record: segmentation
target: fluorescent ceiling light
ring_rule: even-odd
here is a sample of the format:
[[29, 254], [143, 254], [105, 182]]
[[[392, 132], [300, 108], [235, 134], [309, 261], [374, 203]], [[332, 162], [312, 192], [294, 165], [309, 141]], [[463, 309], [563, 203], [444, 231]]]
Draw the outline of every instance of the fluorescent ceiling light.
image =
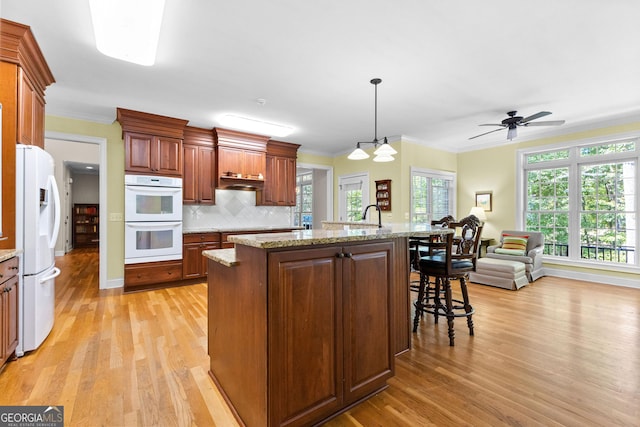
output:
[[228, 114], [220, 119], [221, 124], [224, 126], [233, 128], [239, 130], [274, 137], [285, 137], [291, 134], [295, 130], [292, 127], [239, 116]]
[[154, 65], [164, 8], [165, 0], [89, 0], [97, 49], [105, 55], [118, 59], [142, 65]]

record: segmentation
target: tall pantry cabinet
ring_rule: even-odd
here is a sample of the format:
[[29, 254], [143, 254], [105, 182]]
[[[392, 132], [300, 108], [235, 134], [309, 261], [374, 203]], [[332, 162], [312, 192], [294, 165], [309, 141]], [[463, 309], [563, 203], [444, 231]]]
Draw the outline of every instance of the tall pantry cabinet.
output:
[[4, 240], [0, 240], [0, 249], [16, 248], [15, 231], [15, 205], [16, 143], [44, 147], [45, 88], [55, 82], [55, 80], [29, 26], [0, 18], [0, 86], [0, 101], [2, 108], [2, 236]]

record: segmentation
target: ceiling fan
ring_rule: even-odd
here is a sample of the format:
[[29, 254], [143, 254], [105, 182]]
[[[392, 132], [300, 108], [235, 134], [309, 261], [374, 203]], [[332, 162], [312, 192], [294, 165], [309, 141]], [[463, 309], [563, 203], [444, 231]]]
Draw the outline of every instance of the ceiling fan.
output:
[[565, 120], [545, 121], [534, 122], [532, 121], [551, 114], [553, 113], [546, 111], [542, 111], [527, 117], [517, 116], [517, 111], [511, 111], [507, 112], [508, 117], [497, 124], [481, 124], [478, 126], [498, 126], [502, 129], [497, 129], [468, 138], [472, 139], [505, 129], [508, 129], [507, 139], [511, 140], [517, 136], [517, 126], [556, 126], [564, 124]]

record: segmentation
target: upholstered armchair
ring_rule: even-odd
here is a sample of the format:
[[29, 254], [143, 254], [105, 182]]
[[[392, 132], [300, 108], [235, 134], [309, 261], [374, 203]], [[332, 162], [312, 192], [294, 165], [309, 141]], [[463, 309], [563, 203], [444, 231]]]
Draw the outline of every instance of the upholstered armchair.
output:
[[[524, 263], [527, 277], [530, 283], [545, 275], [542, 266], [542, 257], [544, 246], [544, 237], [541, 232], [508, 230], [501, 231], [500, 244], [488, 247], [486, 257], [490, 258], [514, 261], [519, 261]], [[520, 251], [511, 248], [515, 246], [505, 244], [505, 237], [510, 244], [512, 240], [518, 239], [509, 239], [509, 237], [526, 238], [526, 248]]]

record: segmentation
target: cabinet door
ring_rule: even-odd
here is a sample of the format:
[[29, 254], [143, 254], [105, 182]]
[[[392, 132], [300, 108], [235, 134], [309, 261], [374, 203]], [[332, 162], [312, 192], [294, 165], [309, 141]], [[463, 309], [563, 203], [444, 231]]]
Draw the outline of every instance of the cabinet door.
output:
[[183, 171], [183, 204], [194, 204], [198, 203], [198, 183], [199, 179], [198, 162], [198, 146], [188, 144], [184, 144], [183, 149], [183, 160], [184, 164]]
[[14, 276], [11, 280], [10, 278], [5, 285], [6, 293], [3, 292], [3, 298], [6, 302], [5, 307], [5, 317], [6, 321], [5, 330], [5, 357], [9, 357], [13, 353], [17, 346], [18, 342], [18, 277]]
[[125, 135], [125, 170], [130, 172], [153, 173], [154, 163], [152, 159], [154, 141], [154, 137], [151, 135], [127, 132]]
[[218, 175], [222, 176], [227, 174], [227, 172], [236, 173], [243, 173], [242, 167], [244, 154], [242, 150], [232, 148], [224, 147], [218, 147]]
[[345, 403], [350, 403], [380, 388], [386, 379], [393, 375], [393, 352], [390, 326], [392, 322], [391, 315], [393, 266], [392, 262], [393, 242], [360, 245], [344, 246], [345, 257], [343, 261], [344, 333], [344, 369]]
[[38, 94], [34, 92], [33, 103], [33, 144], [40, 147], [40, 148], [44, 149], [44, 128], [45, 106], [45, 101]]
[[265, 178], [263, 190], [256, 193], [261, 195], [256, 199], [257, 205], [267, 205], [271, 206], [276, 205], [276, 197], [275, 193], [277, 184], [276, 180], [277, 172], [276, 165], [277, 161], [275, 156], [271, 156], [267, 155], [266, 157]]
[[198, 188], [198, 200], [200, 204], [213, 205], [215, 202], [215, 174], [214, 149], [211, 147], [198, 147], [197, 156], [198, 162], [197, 174]]
[[7, 301], [5, 289], [5, 284], [0, 284], [0, 368], [4, 363], [9, 355], [6, 353], [7, 347], [8, 323], [7, 322]]
[[162, 175], [182, 176], [182, 167], [183, 163], [182, 158], [182, 139], [164, 137], [155, 137], [155, 141], [157, 152], [155, 156], [156, 165], [155, 166], [152, 158], [152, 166], [154, 166], [156, 172]]
[[24, 73], [21, 70], [19, 73], [20, 77], [18, 98], [19, 96], [18, 115], [18, 129], [17, 142], [28, 145], [32, 145], [34, 142], [34, 119], [33, 114], [34, 104], [34, 90], [31, 83]]
[[265, 175], [266, 161], [266, 155], [264, 152], [260, 152], [247, 150], [244, 153], [244, 174], [247, 174], [256, 176], [260, 174]]
[[220, 243], [218, 242], [214, 243], [210, 242], [211, 243], [206, 243], [202, 244], [201, 250], [200, 253], [200, 260], [202, 264], [201, 267], [202, 276], [205, 277], [208, 275], [208, 258], [207, 258], [202, 255], [202, 251], [217, 249], [220, 249]]
[[279, 192], [278, 204], [285, 206], [295, 206], [296, 202], [296, 195], [295, 191], [296, 183], [296, 160], [289, 158], [282, 158], [280, 161], [280, 169], [278, 172], [278, 176], [282, 183]]
[[201, 258], [205, 258], [201, 254], [202, 248], [200, 243], [183, 244], [183, 261], [182, 266], [183, 270], [182, 277], [184, 279], [188, 279], [202, 277], [203, 272], [202, 267], [202, 262]]
[[343, 402], [342, 373], [342, 319], [341, 260], [336, 258], [336, 248], [324, 248], [270, 253], [268, 257], [269, 284], [268, 305], [269, 342], [270, 354], [269, 367], [270, 425], [281, 425], [291, 422], [296, 425], [304, 425], [335, 412]]

